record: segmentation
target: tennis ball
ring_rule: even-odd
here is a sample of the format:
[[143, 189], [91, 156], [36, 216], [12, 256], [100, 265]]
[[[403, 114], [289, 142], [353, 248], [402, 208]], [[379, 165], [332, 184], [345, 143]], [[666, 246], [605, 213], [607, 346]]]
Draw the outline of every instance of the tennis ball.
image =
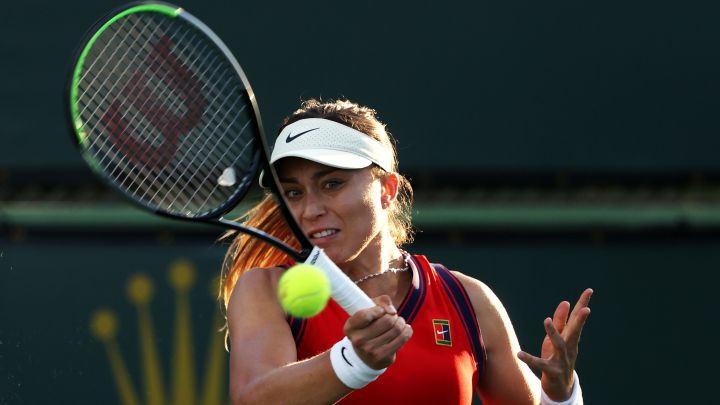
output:
[[308, 264], [298, 264], [287, 270], [281, 277], [278, 284], [278, 297], [282, 307], [286, 313], [299, 318], [308, 318], [318, 314], [325, 308], [330, 295], [330, 283], [325, 274], [316, 266]]

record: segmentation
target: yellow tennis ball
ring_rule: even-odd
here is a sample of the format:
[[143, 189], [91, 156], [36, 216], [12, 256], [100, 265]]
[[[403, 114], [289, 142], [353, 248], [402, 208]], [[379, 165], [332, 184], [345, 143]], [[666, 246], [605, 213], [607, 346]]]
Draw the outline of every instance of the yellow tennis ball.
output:
[[316, 266], [308, 264], [299, 264], [290, 268], [281, 276], [278, 286], [278, 297], [282, 307], [286, 313], [299, 318], [308, 318], [318, 314], [325, 308], [330, 295], [330, 284], [326, 275]]

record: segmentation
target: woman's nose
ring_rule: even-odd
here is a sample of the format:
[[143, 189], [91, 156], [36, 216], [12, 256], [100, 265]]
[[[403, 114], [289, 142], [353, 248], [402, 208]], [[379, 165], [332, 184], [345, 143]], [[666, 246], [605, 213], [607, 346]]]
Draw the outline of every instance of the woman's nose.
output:
[[311, 220], [321, 216], [326, 213], [326, 209], [325, 204], [322, 198], [313, 192], [308, 192], [305, 197], [305, 203], [303, 209], [303, 218]]

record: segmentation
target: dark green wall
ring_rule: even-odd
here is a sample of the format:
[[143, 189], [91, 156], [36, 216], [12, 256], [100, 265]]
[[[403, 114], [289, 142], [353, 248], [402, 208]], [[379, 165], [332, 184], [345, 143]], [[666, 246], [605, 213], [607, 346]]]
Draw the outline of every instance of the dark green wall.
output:
[[[686, 170], [718, 171], [718, 102], [720, 58], [717, 51], [720, 29], [715, 20], [717, 8], [712, 2], [582, 2], [559, 0], [546, 1], [420, 3], [374, 1], [347, 3], [182, 1], [182, 5], [210, 25], [236, 54], [254, 86], [268, 131], [274, 133], [282, 116], [294, 109], [301, 98], [345, 96], [376, 107], [399, 139], [403, 168], [417, 170], [433, 169], [615, 171], [661, 171]], [[33, 1], [3, 5], [0, 35], [3, 62], [0, 66], [0, 129], [5, 145], [0, 151], [0, 167], [37, 165], [82, 166], [68, 142], [61, 99], [66, 66], [81, 34], [99, 16], [120, 2], [72, 2]]]
[[[598, 243], [589, 239], [453, 243], [422, 239], [410, 249], [484, 280], [506, 305], [525, 351], [538, 352], [543, 335], [542, 323], [561, 299], [573, 300], [584, 287], [592, 286], [596, 292], [591, 305], [593, 312], [583, 334], [578, 367], [587, 404], [700, 403], [711, 395], [713, 368], [719, 358], [712, 348], [718, 337], [714, 321], [718, 263], [720, 259], [720, 240], [676, 240], [664, 239]], [[199, 367], [203, 366], [215, 307], [206, 285], [217, 274], [223, 247], [200, 239], [190, 244], [169, 245], [148, 240], [121, 243], [105, 235], [93, 241], [86, 238], [16, 242], [3, 241], [0, 266], [0, 403], [16, 404], [57, 403], [114, 403], [117, 393], [102, 345], [87, 330], [91, 312], [104, 305], [117, 312], [120, 324], [117, 340], [136, 385], [140, 384], [136, 314], [125, 293], [128, 278], [139, 271], [148, 273], [156, 284], [152, 310], [164, 371], [169, 369], [175, 311], [172, 291], [167, 282], [167, 266], [180, 256], [190, 259], [197, 266], [197, 282], [191, 293], [195, 342], [195, 358]]]
[[[105, 235], [106, 244], [86, 238], [47, 241], [38, 243], [10, 243], [4, 238], [0, 243], [0, 404], [39, 404], [44, 403], [73, 404], [121, 404], [104, 346], [92, 333], [89, 326], [95, 310], [104, 309], [112, 311], [118, 320], [116, 341], [141, 404], [145, 403], [143, 393], [144, 386], [139, 339], [140, 330], [136, 308], [128, 298], [128, 282], [133, 275], [145, 274], [152, 280], [153, 292], [151, 301], [152, 331], [157, 347], [167, 398], [170, 393], [173, 352], [177, 311], [175, 305], [176, 294], [169, 282], [169, 267], [178, 259], [189, 260], [195, 267], [196, 280], [189, 292], [194, 354], [198, 392], [206, 374], [204, 370], [211, 335], [219, 336], [218, 326], [212, 323], [217, 310], [216, 295], [211, 295], [209, 285], [219, 274], [220, 250], [212, 247], [212, 243], [174, 246], [149, 242], [126, 243]], [[227, 365], [224, 365], [221, 385], [227, 386]]]

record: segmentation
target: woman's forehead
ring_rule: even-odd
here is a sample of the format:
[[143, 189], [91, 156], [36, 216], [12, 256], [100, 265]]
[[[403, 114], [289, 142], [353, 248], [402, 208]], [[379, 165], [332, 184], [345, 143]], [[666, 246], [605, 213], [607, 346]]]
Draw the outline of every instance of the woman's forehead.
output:
[[364, 171], [369, 168], [359, 169], [343, 169], [330, 166], [309, 160], [297, 157], [288, 157], [278, 160], [274, 165], [274, 166], [279, 177], [293, 177], [301, 175], [309, 175], [314, 176], [327, 174], [335, 172], [341, 172], [350, 174]]
[[335, 168], [309, 160], [297, 157], [288, 157], [278, 160], [274, 165], [276, 171], [279, 175], [282, 174], [288, 175], [305, 171], [321, 171], [336, 170]]

